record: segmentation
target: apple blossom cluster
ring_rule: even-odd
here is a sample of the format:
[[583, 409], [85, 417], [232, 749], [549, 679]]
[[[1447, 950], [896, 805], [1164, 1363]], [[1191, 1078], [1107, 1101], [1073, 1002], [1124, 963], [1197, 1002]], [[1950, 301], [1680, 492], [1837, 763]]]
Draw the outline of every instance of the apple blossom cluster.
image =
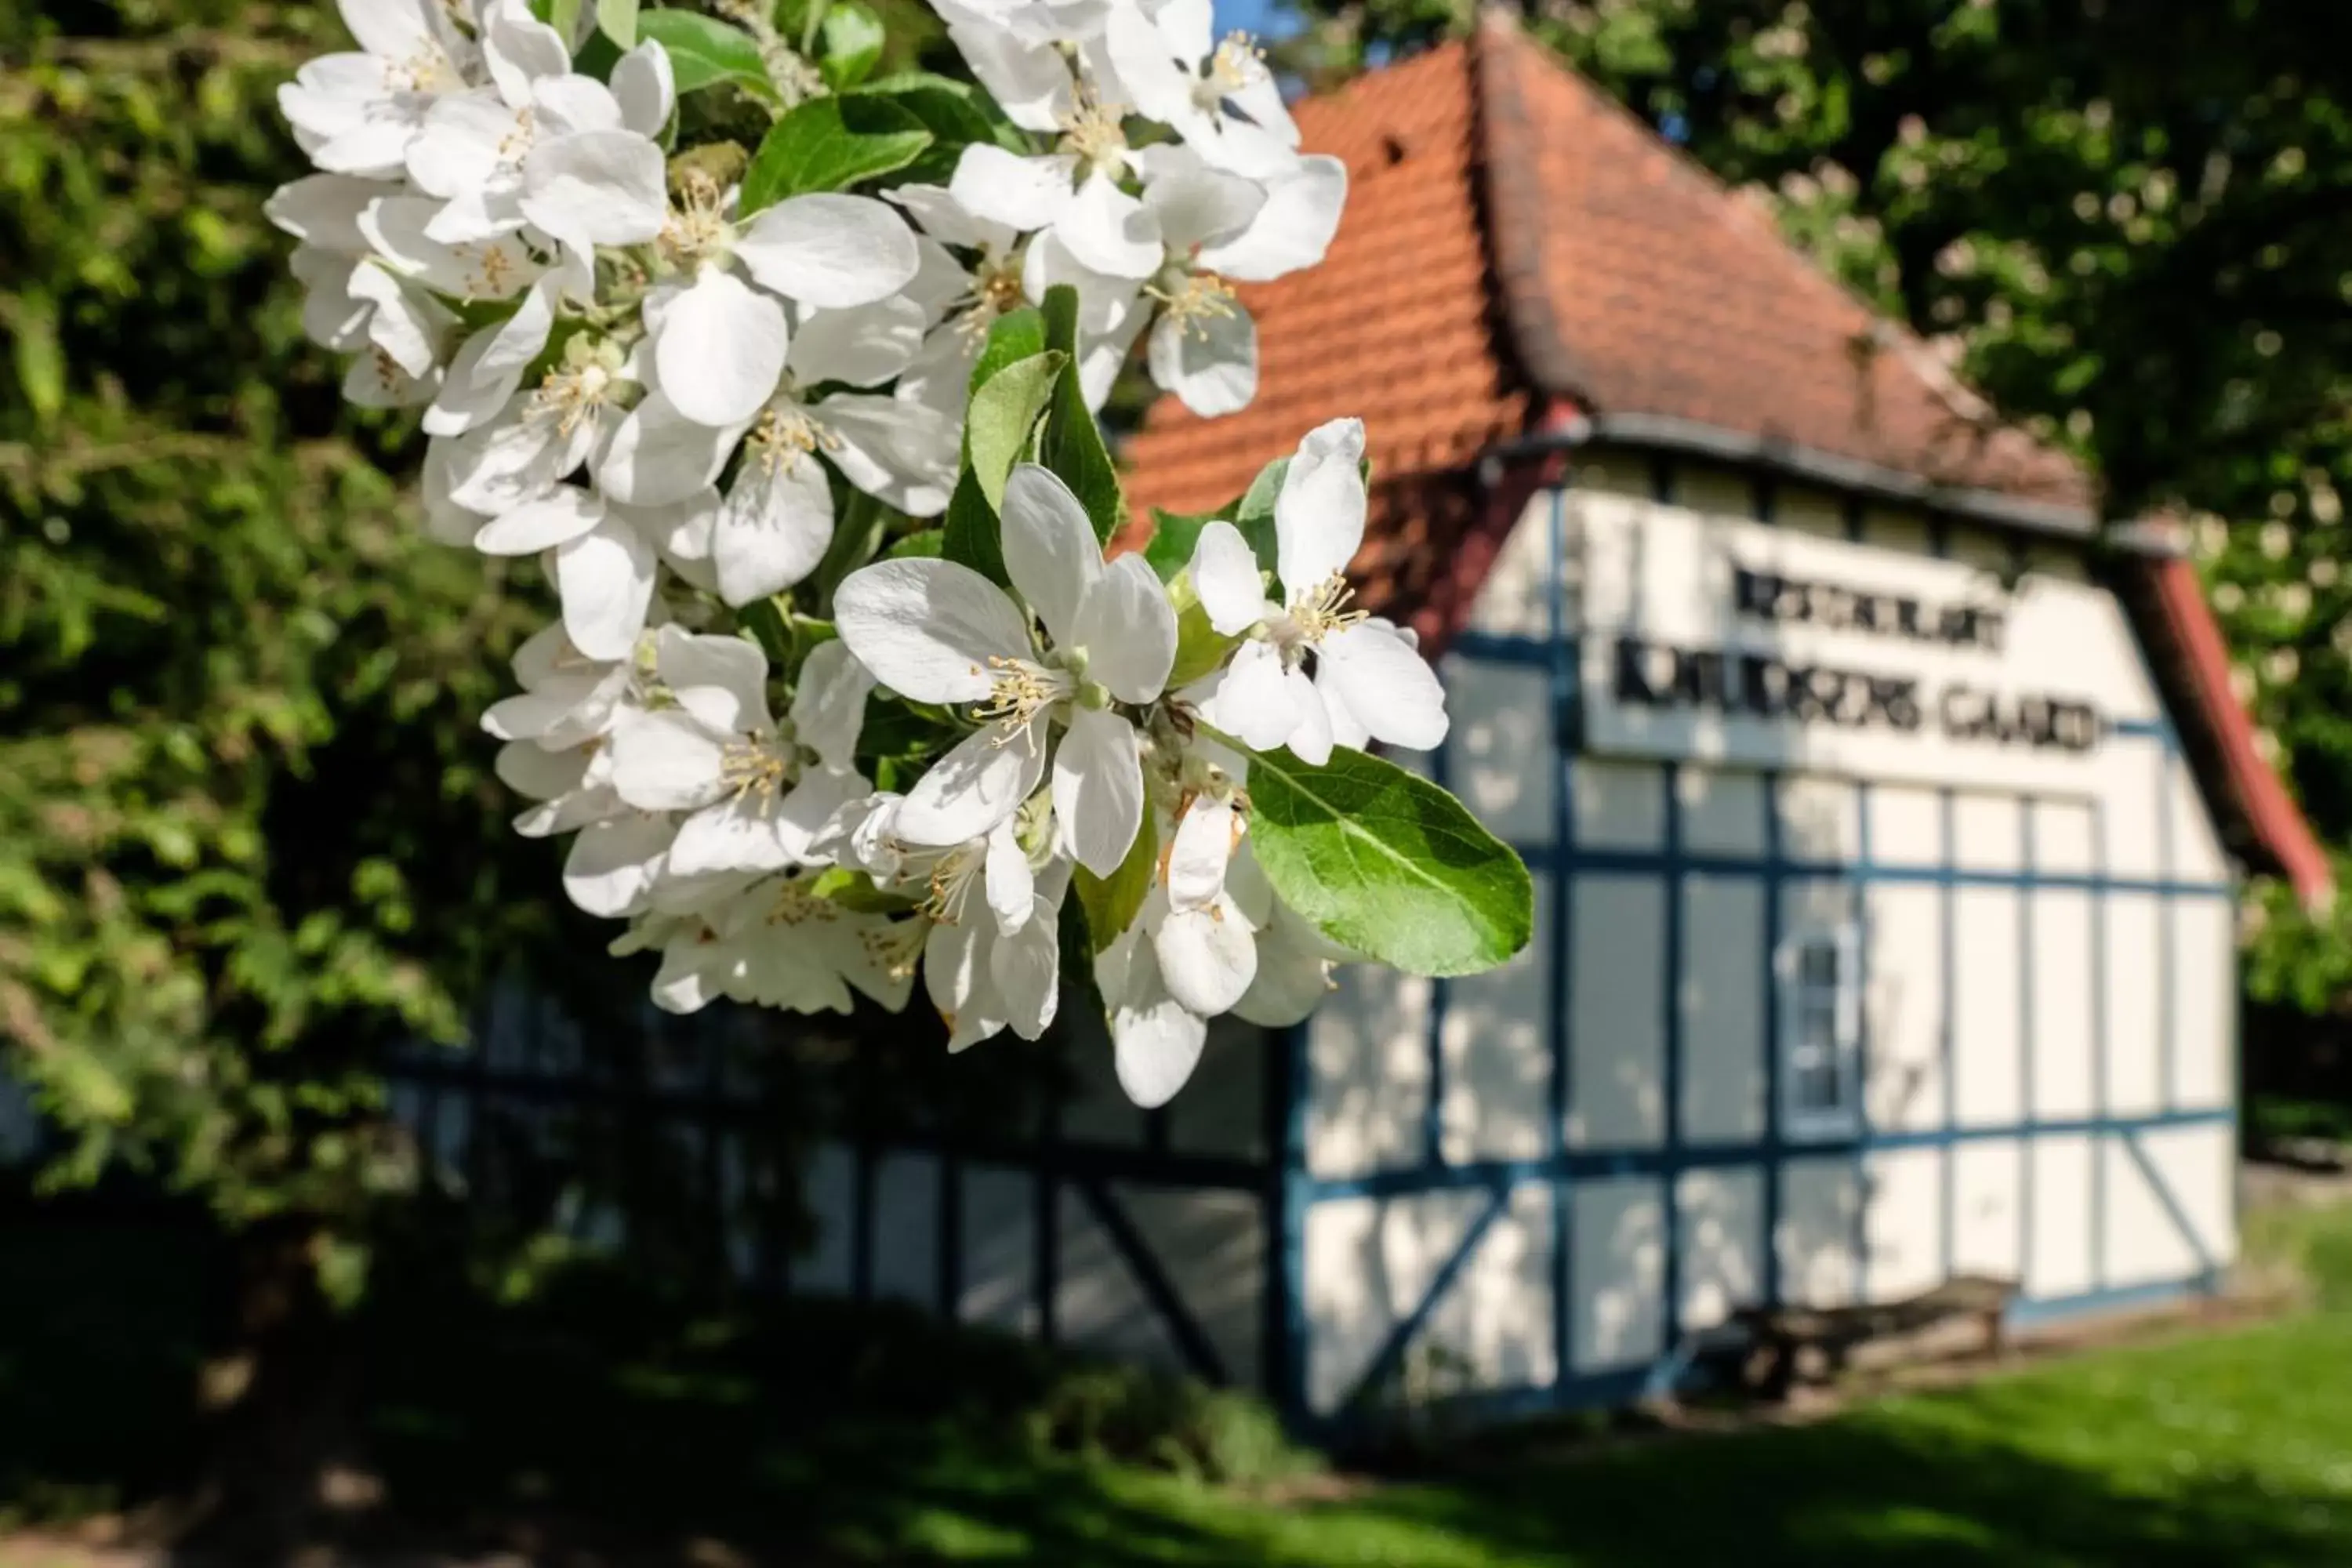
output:
[[353, 356], [343, 391], [357, 405], [419, 411], [427, 523], [438, 538], [542, 563], [561, 612], [515, 658], [520, 690], [486, 716], [528, 836], [572, 835], [562, 885], [581, 909], [629, 923], [614, 951], [657, 952], [655, 1001], [688, 1012], [719, 998], [804, 1012], [908, 1005], [918, 975], [959, 1049], [1005, 1029], [1035, 1039], [1054, 1021], [1072, 952], [1091, 963], [1129, 1094], [1160, 1104], [1186, 1080], [1215, 1015], [1296, 1023], [1326, 991], [1356, 889], [1322, 882], [1311, 843], [1264, 858], [1254, 849], [1253, 769], [1309, 774], [1373, 743], [1427, 749], [1446, 733], [1443, 691], [1409, 633], [1351, 607], [1344, 570], [1363, 537], [1367, 501], [1361, 425], [1325, 424], [1235, 506], [1189, 526], [1189, 552], [1105, 554], [1123, 511], [1094, 416], [1139, 342], [1152, 380], [1202, 416], [1237, 411], [1255, 395], [1256, 333], [1233, 287], [1315, 264], [1336, 230], [1347, 180], [1336, 159], [1306, 155], [1272, 77], [1244, 39], [1214, 40], [1206, 0], [936, 0], [979, 89], [935, 76], [869, 77], [877, 50], [823, 5], [796, 30], [759, 0], [701, 12], [530, 5], [525, 0], [341, 0], [358, 49], [310, 62], [280, 100], [317, 172], [275, 195], [314, 340]]

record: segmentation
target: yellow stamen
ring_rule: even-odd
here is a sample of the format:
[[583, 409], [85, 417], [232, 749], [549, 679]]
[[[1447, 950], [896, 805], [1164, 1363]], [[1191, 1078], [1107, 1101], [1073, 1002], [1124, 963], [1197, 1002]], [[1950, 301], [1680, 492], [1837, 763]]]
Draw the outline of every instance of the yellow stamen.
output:
[[791, 763], [787, 757], [770, 746], [750, 740], [730, 742], [722, 752], [720, 772], [723, 784], [737, 799], [751, 795], [765, 802], [776, 796], [790, 783]]
[[1062, 133], [1057, 151], [1077, 157], [1080, 175], [1096, 172], [1117, 174], [1126, 167], [1129, 147], [1118, 115], [1104, 104], [1090, 85], [1081, 82], [1074, 89], [1072, 109], [1056, 117]]
[[1266, 76], [1265, 53], [1251, 34], [1234, 30], [1220, 42], [1212, 57], [1204, 79], [1207, 83], [1229, 93], [1253, 85]]
[[614, 379], [604, 366], [592, 363], [574, 367], [548, 371], [532, 397], [525, 416], [539, 420], [554, 420], [560, 436], [570, 437], [583, 421], [593, 417], [604, 404]]
[[1369, 612], [1347, 608], [1354, 595], [1342, 574], [1337, 572], [1299, 598], [1288, 612], [1302, 639], [1310, 644], [1318, 643], [1328, 633], [1358, 624], [1369, 618]]
[[705, 170], [688, 167], [679, 177], [677, 201], [669, 208], [656, 243], [665, 259], [680, 267], [723, 253], [733, 239], [733, 226], [724, 214], [724, 192]]
[[973, 720], [984, 723], [997, 723], [1002, 728], [992, 742], [1000, 748], [1020, 736], [1040, 710], [1069, 695], [1073, 686], [1067, 673], [1048, 669], [1027, 659], [993, 656], [987, 662], [994, 672], [988, 700], [972, 710]]
[[840, 437], [815, 421], [805, 408], [793, 404], [772, 404], [762, 412], [748, 441], [767, 477], [793, 473], [805, 458], [816, 453], [840, 450]]
[[1190, 272], [1173, 289], [1150, 285], [1144, 291], [1162, 306], [1165, 315], [1182, 333], [1205, 339], [1210, 335], [1212, 321], [1234, 316], [1239, 310], [1235, 290], [1213, 272]]

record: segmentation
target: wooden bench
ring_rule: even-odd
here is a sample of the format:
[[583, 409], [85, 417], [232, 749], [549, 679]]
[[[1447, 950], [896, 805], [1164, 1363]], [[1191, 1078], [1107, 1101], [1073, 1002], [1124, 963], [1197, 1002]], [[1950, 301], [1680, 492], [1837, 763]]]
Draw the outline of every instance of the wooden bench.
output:
[[1745, 1308], [1734, 1313], [1733, 1321], [1748, 1331], [1749, 1350], [1744, 1382], [1768, 1398], [1785, 1398], [1800, 1376], [1800, 1363], [1811, 1353], [1821, 1358], [1822, 1381], [1843, 1371], [1854, 1348], [1866, 1342], [1916, 1332], [1947, 1321], [1973, 1317], [1982, 1321], [1984, 1352], [1997, 1356], [2004, 1347], [2004, 1312], [2019, 1289], [2013, 1280], [1984, 1276], [1960, 1276], [1917, 1296], [1896, 1301], [1825, 1309], [1794, 1306]]

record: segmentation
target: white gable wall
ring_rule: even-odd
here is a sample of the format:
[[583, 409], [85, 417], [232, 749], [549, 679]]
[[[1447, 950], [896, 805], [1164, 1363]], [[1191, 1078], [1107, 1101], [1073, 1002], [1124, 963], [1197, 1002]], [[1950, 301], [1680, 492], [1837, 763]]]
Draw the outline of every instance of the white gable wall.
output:
[[[1429, 985], [1354, 970], [1309, 1027], [1308, 1165], [1324, 1197], [1306, 1213], [1309, 1341], [1392, 1333], [1412, 1309], [1370, 1275], [1321, 1268], [1364, 1189], [1392, 1216], [1425, 1210], [1454, 1238], [1492, 1202], [1526, 1230], [1528, 1189], [1554, 1197], [1547, 1269], [1514, 1268], [1560, 1339], [1567, 1397], [1618, 1392], [1740, 1304], [1899, 1299], [1965, 1271], [2022, 1280], [2031, 1313], [2205, 1279], [2233, 1249], [2226, 1173], [2234, 1136], [2232, 874], [2120, 609], [2069, 548], [2036, 543], [2022, 563], [2002, 537], [1794, 486], [1775, 487], [1769, 529], [1746, 476], [1677, 463], [1665, 477], [1638, 454], [1583, 457], [1563, 499], [1539, 492], [1502, 549], [1444, 671], [1454, 723], [1441, 775], [1536, 868], [1539, 931], [1526, 953], [1496, 975]], [[2000, 653], [1780, 626], [1790, 659], [2089, 700], [2112, 726], [2089, 754], [1946, 738], [1929, 720], [1914, 734], [1865, 733], [1656, 710], [1612, 731], [1592, 699], [1615, 633], [1598, 607], [1639, 604], [1643, 634], [1696, 647], [1743, 637], [1719, 559], [1806, 579], [2000, 606], [2008, 626]], [[1862, 958], [1863, 1116], [1851, 1136], [1807, 1145], [1781, 1127], [1771, 936], [1810, 922], [1853, 925]], [[1446, 1313], [1433, 1309], [1419, 1331], [1435, 1362], [1483, 1370], [1469, 1388], [1521, 1387], [1525, 1366], [1444, 1342]], [[1564, 757], [1553, 728], [1565, 698], [1581, 705], [1587, 746]], [[1348, 1392], [1318, 1376], [1314, 1404], [1327, 1410]], [[1584, 668], [1554, 642], [1582, 637]], [[1491, 1240], [1459, 1259], [1467, 1277]]]

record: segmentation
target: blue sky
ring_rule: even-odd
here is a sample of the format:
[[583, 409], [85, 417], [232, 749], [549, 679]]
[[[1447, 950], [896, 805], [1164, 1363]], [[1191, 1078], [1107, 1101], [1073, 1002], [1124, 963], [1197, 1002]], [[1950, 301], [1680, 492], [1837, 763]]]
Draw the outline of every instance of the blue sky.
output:
[[1215, 0], [1215, 12], [1220, 34], [1238, 30], [1263, 37], [1280, 30], [1273, 13], [1272, 0]]

